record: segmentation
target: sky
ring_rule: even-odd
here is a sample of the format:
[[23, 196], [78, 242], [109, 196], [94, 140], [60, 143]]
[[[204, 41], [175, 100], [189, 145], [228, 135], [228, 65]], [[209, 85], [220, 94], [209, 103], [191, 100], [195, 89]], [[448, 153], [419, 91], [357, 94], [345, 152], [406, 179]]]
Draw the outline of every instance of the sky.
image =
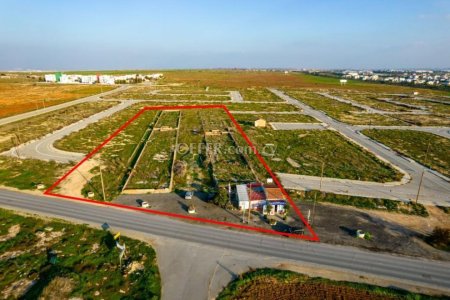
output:
[[180, 1], [162, 0], [156, 1], [118, 0], [76, 1], [54, 1], [0, 0], [0, 70], [76, 70], [143, 69], [232, 68], [310, 68], [329, 69], [346, 68], [363, 69], [392, 68], [450, 68], [450, 0], [241, 0], [192, 0]]

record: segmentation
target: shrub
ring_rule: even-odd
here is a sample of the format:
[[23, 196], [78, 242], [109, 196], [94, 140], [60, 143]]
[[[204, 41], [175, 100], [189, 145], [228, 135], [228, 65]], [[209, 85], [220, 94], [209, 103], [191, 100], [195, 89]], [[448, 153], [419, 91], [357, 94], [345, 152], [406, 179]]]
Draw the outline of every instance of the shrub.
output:
[[442, 250], [449, 251], [450, 251], [450, 229], [448, 228], [435, 227], [433, 231], [426, 239], [427, 242], [434, 247]]

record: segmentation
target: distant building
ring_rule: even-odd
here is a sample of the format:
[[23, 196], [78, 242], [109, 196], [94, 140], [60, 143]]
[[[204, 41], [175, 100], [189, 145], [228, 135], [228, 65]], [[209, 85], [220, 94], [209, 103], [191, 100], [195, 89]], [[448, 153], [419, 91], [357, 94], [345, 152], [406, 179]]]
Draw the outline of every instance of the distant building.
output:
[[262, 119], [259, 119], [255, 121], [254, 124], [255, 127], [259, 127], [263, 128], [266, 127], [267, 123], [266, 120]]
[[45, 74], [44, 76], [45, 82], [56, 82], [56, 75], [54, 74]]

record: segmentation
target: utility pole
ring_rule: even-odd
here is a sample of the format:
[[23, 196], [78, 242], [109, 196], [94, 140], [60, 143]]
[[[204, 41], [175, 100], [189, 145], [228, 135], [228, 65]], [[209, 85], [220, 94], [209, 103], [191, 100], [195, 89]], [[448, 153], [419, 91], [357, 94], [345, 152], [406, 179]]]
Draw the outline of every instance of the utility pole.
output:
[[252, 187], [252, 183], [250, 183], [250, 195], [249, 200], [248, 215], [247, 224], [250, 224], [250, 220], [251, 214], [250, 216], [251, 208], [251, 203]]
[[[323, 177], [324, 171], [325, 161], [322, 161], [321, 170], [321, 176], [319, 186], [319, 192], [321, 192], [322, 186]], [[315, 213], [317, 194], [316, 192], [315, 195], [313, 205], [312, 215], [311, 226], [313, 226], [314, 222]]]
[[423, 167], [420, 180], [416, 197], [415, 202], [417, 205], [419, 198], [421, 189], [424, 175], [425, 171], [425, 168], [427, 163], [428, 155], [431, 143], [431, 137], [428, 142], [427, 149], [424, 161], [424, 167]]
[[102, 173], [102, 169], [100, 165], [100, 174], [102, 189], [103, 199], [106, 203], [106, 198], [104, 184]]

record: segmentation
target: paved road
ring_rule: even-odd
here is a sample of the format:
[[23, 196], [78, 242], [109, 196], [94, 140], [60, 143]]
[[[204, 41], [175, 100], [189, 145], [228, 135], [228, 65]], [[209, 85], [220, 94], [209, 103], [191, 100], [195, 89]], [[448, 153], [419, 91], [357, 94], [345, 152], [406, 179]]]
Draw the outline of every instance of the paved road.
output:
[[[351, 140], [372, 153], [382, 160], [388, 162], [411, 177], [409, 181], [407, 177], [404, 177], [404, 183], [393, 186], [388, 186], [371, 183], [367, 183], [361, 182], [357, 185], [350, 181], [345, 182], [329, 180], [324, 181], [322, 187], [323, 191], [332, 193], [385, 198], [406, 200], [414, 200], [417, 193], [421, 175], [424, 170], [422, 188], [420, 194], [419, 201], [423, 203], [450, 206], [450, 184], [447, 178], [428, 169], [413, 160], [403, 157], [392, 150], [360, 133], [353, 126], [340, 122], [317, 110], [275, 89], [269, 89], [274, 93], [289, 103], [303, 109], [304, 113], [314, 117], [329, 126], [329, 128], [337, 131], [345, 137]], [[317, 187], [320, 180], [320, 177], [312, 177], [308, 179], [297, 176], [287, 176], [281, 175], [280, 178], [285, 187], [303, 190], [312, 186]]]
[[170, 238], [192, 243], [211, 246], [226, 250], [230, 253], [237, 251], [277, 258], [288, 261], [295, 261], [305, 266], [328, 269], [342, 272], [349, 271], [361, 275], [389, 279], [394, 286], [399, 282], [407, 283], [416, 286], [438, 289], [450, 294], [450, 263], [446, 262], [396, 256], [366, 251], [351, 247], [329, 245], [260, 234], [254, 234], [205, 225], [184, 222], [170, 218], [155, 215], [69, 200], [25, 194], [10, 191], [0, 190], [0, 207], [13, 208], [30, 211], [43, 215], [78, 221], [98, 225], [106, 222], [113, 228], [120, 230], [139, 232], [161, 237]]
[[129, 88], [128, 86], [120, 86], [119, 88], [99, 94], [94, 95], [80, 99], [75, 100], [52, 106], [36, 110], [13, 116], [0, 119], [0, 126], [32, 117], [57, 110], [68, 107], [78, 104], [86, 102], [97, 101], [102, 100], [101, 97], [109, 95], [118, 92], [122, 91]]
[[113, 107], [67, 126], [43, 137], [37, 140], [20, 145], [2, 153], [0, 155], [4, 155], [25, 158], [33, 158], [47, 161], [51, 160], [63, 163], [67, 163], [71, 161], [79, 161], [86, 155], [82, 153], [68, 152], [56, 149], [53, 145], [56, 141], [74, 132], [81, 130], [89, 125], [98, 121], [128, 107], [136, 102], [128, 99]]
[[384, 130], [388, 129], [407, 130], [419, 131], [431, 133], [450, 139], [450, 127], [430, 126], [385, 126], [363, 125], [355, 125], [352, 127], [356, 130], [360, 131], [366, 129], [380, 129]]

